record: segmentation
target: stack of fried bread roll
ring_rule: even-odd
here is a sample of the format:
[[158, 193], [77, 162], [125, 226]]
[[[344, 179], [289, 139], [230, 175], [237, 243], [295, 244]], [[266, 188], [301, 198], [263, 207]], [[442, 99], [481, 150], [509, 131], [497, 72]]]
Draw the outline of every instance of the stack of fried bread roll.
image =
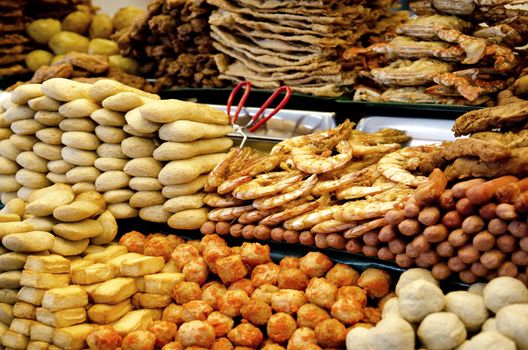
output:
[[167, 162], [159, 172], [158, 179], [163, 187], [161, 191], [163, 197], [169, 199], [162, 205], [166, 216], [170, 216], [168, 220], [169, 226], [176, 229], [199, 229], [198, 223], [207, 221], [207, 211], [203, 206], [203, 200], [204, 194], [201, 192], [205, 184], [206, 175], [222, 160], [226, 152], [232, 145], [232, 141], [224, 136], [232, 131], [228, 116], [224, 113], [208, 106], [176, 100], [165, 100], [149, 103], [139, 108], [140, 115], [149, 122], [161, 124], [158, 134], [163, 143], [153, 151], [153, 160], [160, 162]]
[[15, 197], [16, 197], [16, 190], [21, 186], [16, 182], [15, 175], [19, 168], [18, 164], [16, 162], [16, 157], [19, 152], [12, 152], [13, 147], [10, 142], [9, 139], [13, 133], [10, 128], [10, 124], [6, 119], [6, 111], [12, 104], [9, 94], [5, 94], [0, 97], [0, 192], [2, 192], [1, 199], [4, 203]]

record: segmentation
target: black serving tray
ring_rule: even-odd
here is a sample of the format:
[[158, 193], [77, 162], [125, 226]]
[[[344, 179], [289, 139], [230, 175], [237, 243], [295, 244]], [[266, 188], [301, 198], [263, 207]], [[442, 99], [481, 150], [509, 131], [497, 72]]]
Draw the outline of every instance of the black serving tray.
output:
[[[289, 256], [301, 257], [312, 251], [320, 251], [328, 256], [335, 262], [342, 263], [350, 266], [359, 271], [362, 271], [368, 268], [377, 268], [388, 272], [391, 276], [393, 282], [397, 281], [400, 275], [405, 269], [399, 267], [394, 263], [380, 260], [376, 258], [372, 258], [361, 255], [352, 254], [341, 250], [331, 249], [320, 249], [313, 246], [307, 246], [299, 244], [290, 244], [282, 242], [270, 241], [262, 242], [270, 246], [271, 256], [276, 263], [283, 258]], [[145, 234], [154, 233], [174, 234], [189, 240], [199, 240], [204, 236], [198, 231], [191, 231], [175, 230], [164, 224], [147, 222], [137, 218], [132, 219], [118, 220], [119, 236], [132, 230], [136, 230]], [[457, 290], [467, 289], [469, 285], [451, 278], [441, 282], [442, 289], [446, 292]], [[229, 245], [241, 245], [245, 240], [241, 238], [236, 238], [229, 236], [223, 236]]]

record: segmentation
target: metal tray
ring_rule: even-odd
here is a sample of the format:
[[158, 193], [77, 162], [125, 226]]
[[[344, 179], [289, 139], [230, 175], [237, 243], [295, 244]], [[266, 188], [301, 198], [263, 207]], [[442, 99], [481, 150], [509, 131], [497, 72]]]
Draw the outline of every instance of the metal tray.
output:
[[[312, 251], [320, 251], [328, 256], [335, 262], [342, 263], [350, 266], [359, 271], [362, 271], [368, 268], [378, 268], [386, 271], [391, 275], [393, 282], [397, 281], [400, 275], [405, 269], [399, 267], [395, 264], [377, 259], [348, 253], [344, 251], [332, 249], [321, 249], [311, 246], [306, 246], [298, 244], [291, 244], [272, 241], [265, 241], [270, 247], [272, 259], [277, 262], [287, 256], [291, 256], [300, 257]], [[140, 219], [134, 218], [135, 219], [118, 220], [119, 236], [132, 230], [136, 230], [145, 234], [154, 233], [175, 234], [189, 240], [199, 240], [204, 236], [198, 231], [181, 231], [172, 229], [167, 225], [147, 222]], [[442, 290], [447, 291], [466, 289], [470, 286], [454, 279], [448, 279], [441, 282]], [[245, 241], [240, 238], [234, 238], [230, 236], [225, 236], [224, 239], [231, 245], [240, 245]]]

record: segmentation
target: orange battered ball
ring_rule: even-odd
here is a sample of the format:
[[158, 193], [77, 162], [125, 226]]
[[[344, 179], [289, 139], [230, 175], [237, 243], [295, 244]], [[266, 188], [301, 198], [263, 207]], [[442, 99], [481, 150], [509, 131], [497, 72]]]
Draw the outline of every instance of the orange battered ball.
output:
[[176, 338], [177, 327], [175, 323], [164, 321], [155, 321], [146, 329], [155, 335], [156, 339], [155, 343], [156, 347], [162, 347], [171, 342]]
[[271, 316], [268, 322], [267, 327], [267, 333], [269, 338], [273, 341], [278, 343], [282, 343], [287, 341], [297, 329], [297, 325], [295, 319], [290, 315], [286, 313], [279, 312]]
[[151, 256], [160, 256], [164, 258], [165, 262], [169, 261], [171, 258], [171, 254], [173, 250], [171, 243], [167, 237], [163, 236], [159, 237], [154, 237], [150, 239], [147, 239], [144, 249], [144, 254]]
[[359, 273], [348, 265], [338, 263], [331, 268], [325, 276], [328, 282], [332, 283], [338, 287], [345, 286], [350, 286], [356, 284], [357, 280], [359, 277]]
[[243, 278], [248, 274], [248, 270], [245, 265], [242, 261], [241, 255], [236, 254], [227, 257], [221, 258], [216, 261], [216, 265], [217, 273], [221, 279], [224, 284], [229, 284], [237, 281]]
[[263, 339], [263, 335], [260, 329], [248, 323], [241, 323], [236, 327], [229, 331], [228, 336], [229, 340], [236, 346], [243, 346], [247, 347], [256, 348], [262, 343]]
[[279, 288], [284, 289], [288, 289], [305, 290], [308, 285], [309, 280], [308, 275], [298, 268], [290, 268], [286, 269], [281, 269], [278, 278], [278, 284]]
[[177, 281], [174, 286], [171, 294], [174, 299], [176, 303], [182, 305], [190, 301], [197, 300], [201, 299], [202, 293], [199, 283], [193, 282]]
[[122, 338], [113, 327], [109, 326], [99, 326], [87, 336], [86, 340], [88, 345], [90, 349], [105, 350], [112, 350], [121, 346]]
[[123, 350], [154, 350], [156, 341], [156, 337], [152, 332], [137, 330], [139, 331], [134, 331], [126, 335], [123, 339], [121, 346]]
[[271, 262], [270, 263], [262, 264], [256, 266], [253, 270], [251, 274], [251, 280], [254, 287], [258, 287], [262, 285], [267, 284], [277, 285], [278, 281], [279, 274], [281, 270], [278, 264]]
[[146, 241], [146, 237], [141, 233], [137, 231], [130, 231], [122, 236], [119, 241], [119, 244], [125, 246], [129, 252], [133, 252], [137, 253], [144, 254], [144, 252]]
[[303, 257], [299, 259], [299, 268], [305, 272], [309, 277], [321, 277], [325, 275], [333, 266], [333, 262], [325, 255], [319, 252], [310, 252]]
[[268, 322], [269, 319], [272, 315], [272, 311], [271, 306], [263, 301], [252, 299], [245, 304], [241, 309], [241, 316], [248, 321], [253, 324], [257, 326], [264, 325]]

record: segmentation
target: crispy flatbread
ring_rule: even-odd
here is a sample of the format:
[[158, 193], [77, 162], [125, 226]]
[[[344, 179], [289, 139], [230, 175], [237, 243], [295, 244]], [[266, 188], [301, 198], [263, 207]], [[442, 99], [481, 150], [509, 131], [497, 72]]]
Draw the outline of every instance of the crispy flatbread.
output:
[[29, 73], [29, 69], [21, 65], [17, 64], [9, 67], [0, 67], [0, 76], [6, 76], [22, 74]]
[[317, 96], [328, 97], [337, 97], [342, 96], [343, 92], [337, 85], [333, 84], [328, 84], [324, 85], [316, 85], [312, 86], [308, 85], [304, 86], [291, 86], [292, 91], [301, 93], [305, 94], [309, 94]]
[[19, 54], [24, 52], [26, 48], [26, 46], [24, 45], [22, 45], [18, 44], [20, 45], [6, 46], [0, 46], [0, 54]]
[[15, 54], [11, 55], [0, 55], [0, 66], [6, 65], [8, 64], [17, 63], [22, 61], [25, 59], [25, 55], [23, 54]]
[[29, 42], [29, 38], [19, 34], [3, 34], [5, 35], [0, 35], [0, 45], [10, 45], [21, 44]]

